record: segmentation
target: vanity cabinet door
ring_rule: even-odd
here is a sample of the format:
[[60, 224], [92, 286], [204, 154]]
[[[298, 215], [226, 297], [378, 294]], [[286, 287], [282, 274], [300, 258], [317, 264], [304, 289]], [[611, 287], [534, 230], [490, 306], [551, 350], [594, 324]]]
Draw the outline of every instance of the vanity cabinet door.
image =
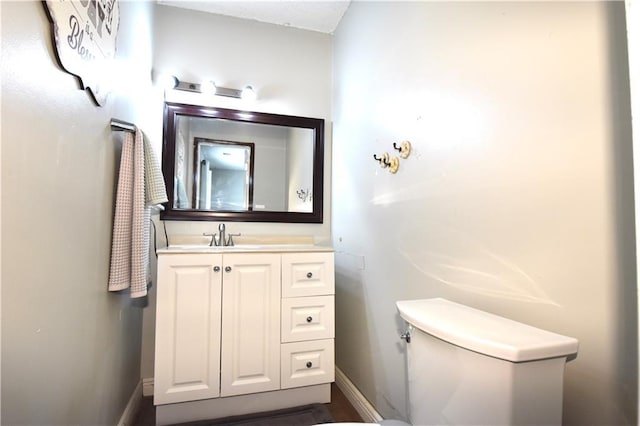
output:
[[154, 405], [219, 397], [221, 307], [221, 287], [222, 271], [213, 269], [222, 265], [222, 256], [218, 254], [180, 254], [159, 256], [156, 313], [156, 332], [154, 394]]
[[222, 362], [221, 397], [274, 390], [280, 389], [280, 299], [281, 295], [280, 278], [280, 254], [239, 253], [237, 254], [224, 254], [222, 316]]

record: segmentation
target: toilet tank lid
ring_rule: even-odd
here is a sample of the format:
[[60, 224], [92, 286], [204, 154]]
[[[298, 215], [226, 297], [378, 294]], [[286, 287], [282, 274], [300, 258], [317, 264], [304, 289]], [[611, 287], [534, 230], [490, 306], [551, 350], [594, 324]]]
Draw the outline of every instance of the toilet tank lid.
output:
[[398, 301], [396, 304], [402, 318], [411, 325], [433, 336], [453, 344], [479, 353], [513, 362], [521, 362], [560, 357], [576, 354], [578, 350], [578, 339], [560, 335], [440, 298], [429, 299]]

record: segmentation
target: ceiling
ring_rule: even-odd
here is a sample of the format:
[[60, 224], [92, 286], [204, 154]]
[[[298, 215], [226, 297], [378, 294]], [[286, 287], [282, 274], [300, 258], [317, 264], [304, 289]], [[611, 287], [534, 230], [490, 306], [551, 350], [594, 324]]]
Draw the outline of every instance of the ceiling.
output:
[[274, 24], [332, 34], [349, 5], [350, 0], [256, 0], [252, 1], [238, 0], [201, 0], [197, 1], [183, 0], [157, 0], [158, 4], [189, 9]]

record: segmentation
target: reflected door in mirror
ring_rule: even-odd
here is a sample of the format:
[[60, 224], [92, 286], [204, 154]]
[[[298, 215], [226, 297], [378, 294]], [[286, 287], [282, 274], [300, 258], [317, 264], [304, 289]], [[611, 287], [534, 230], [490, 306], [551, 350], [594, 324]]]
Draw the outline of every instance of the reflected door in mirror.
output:
[[238, 142], [213, 140], [204, 138], [194, 138], [195, 159], [194, 168], [196, 172], [193, 191], [194, 200], [192, 205], [198, 210], [229, 211], [247, 211], [252, 209], [253, 201], [253, 160], [254, 144]]

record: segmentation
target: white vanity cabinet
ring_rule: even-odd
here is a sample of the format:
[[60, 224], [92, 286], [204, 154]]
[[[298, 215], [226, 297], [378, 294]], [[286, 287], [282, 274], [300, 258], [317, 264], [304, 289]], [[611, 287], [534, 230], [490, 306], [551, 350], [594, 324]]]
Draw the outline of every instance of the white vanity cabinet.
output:
[[258, 410], [263, 411], [330, 400], [330, 383], [334, 381], [334, 260], [332, 251], [252, 250], [194, 250], [163, 249], [158, 252], [158, 269], [154, 395], [158, 424], [194, 420], [216, 416], [241, 414]]
[[156, 405], [268, 391], [280, 389], [280, 255], [271, 253], [191, 254], [160, 254], [158, 261], [158, 282], [156, 312], [156, 333], [154, 399]]

